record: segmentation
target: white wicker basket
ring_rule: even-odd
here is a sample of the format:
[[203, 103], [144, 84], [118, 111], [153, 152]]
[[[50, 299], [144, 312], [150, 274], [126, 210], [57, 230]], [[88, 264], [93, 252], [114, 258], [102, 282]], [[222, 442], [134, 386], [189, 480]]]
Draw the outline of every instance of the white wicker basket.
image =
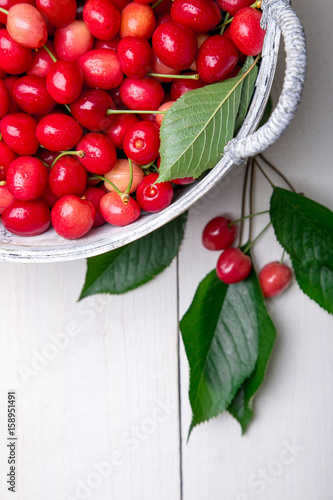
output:
[[[0, 261], [24, 262], [52, 262], [73, 260], [98, 255], [124, 245], [146, 235], [180, 215], [203, 196], [225, 176], [234, 164], [242, 164], [247, 158], [263, 151], [277, 140], [285, 130], [295, 114], [300, 100], [305, 79], [306, 67], [306, 48], [304, 32], [299, 19], [286, 0], [263, 0], [262, 7], [264, 13], [262, 20], [267, 29], [256, 87], [251, 106], [238, 136], [227, 145], [223, 159], [201, 180], [178, 191], [172, 204], [165, 210], [157, 214], [147, 214], [140, 217], [138, 221], [124, 228], [113, 227], [107, 224], [91, 231], [87, 236], [77, 240], [65, 240], [58, 236], [52, 229], [41, 235], [29, 238], [17, 236], [7, 232], [0, 223]], [[286, 56], [286, 69], [283, 87], [278, 103], [269, 120], [262, 128], [255, 132], [268, 99], [276, 68], [281, 32], [284, 39]]]

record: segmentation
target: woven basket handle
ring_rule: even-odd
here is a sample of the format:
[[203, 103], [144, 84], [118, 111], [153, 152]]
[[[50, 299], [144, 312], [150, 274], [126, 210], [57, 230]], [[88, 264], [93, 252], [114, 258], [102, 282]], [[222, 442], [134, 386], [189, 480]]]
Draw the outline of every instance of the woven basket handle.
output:
[[276, 107], [273, 111], [268, 121], [260, 129], [244, 138], [236, 138], [230, 141], [225, 148], [225, 152], [228, 153], [232, 160], [236, 164], [241, 164], [248, 158], [256, 155], [262, 152], [279, 139], [286, 129], [293, 118], [298, 107], [302, 93], [305, 81], [307, 60], [306, 51], [306, 43], [304, 31], [301, 23], [295, 12], [285, 0], [263, 0], [262, 4], [263, 12], [262, 21], [265, 26], [267, 17], [268, 16], [274, 19], [281, 30], [284, 40], [286, 56], [286, 67], [282, 91]]

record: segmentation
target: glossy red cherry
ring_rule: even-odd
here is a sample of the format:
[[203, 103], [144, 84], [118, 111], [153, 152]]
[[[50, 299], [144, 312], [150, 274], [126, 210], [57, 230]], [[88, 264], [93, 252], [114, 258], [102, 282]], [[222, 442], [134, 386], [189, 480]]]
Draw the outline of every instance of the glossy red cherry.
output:
[[51, 151], [66, 151], [75, 147], [81, 138], [83, 131], [81, 126], [70, 116], [64, 114], [54, 113], [49, 115], [48, 115], [41, 119], [36, 129], [36, 136], [40, 144], [47, 149]]
[[0, 123], [0, 132], [4, 141], [9, 148], [19, 155], [24, 155], [28, 156], [33, 155], [38, 151], [39, 144], [35, 134], [36, 133], [37, 121], [30, 115], [23, 113], [15, 113], [4, 116]]
[[29, 49], [37, 49], [45, 44], [48, 37], [46, 23], [41, 13], [32, 5], [24, 3], [20, 3], [13, 6], [9, 9], [7, 17], [7, 23], [6, 25], [8, 32], [13, 39], [22, 46]]
[[170, 95], [172, 100], [175, 101], [187, 92], [191, 90], [192, 90], [204, 87], [206, 84], [200, 77], [198, 80], [182, 79], [180, 79], [174, 80], [171, 86], [170, 91]]
[[50, 167], [51, 167], [56, 158], [58, 157], [59, 153], [58, 151], [50, 151], [44, 148], [40, 148], [37, 152], [36, 156], [45, 164]]
[[[12, 6], [22, 2], [22, 0], [0, 0], [0, 7], [8, 11]], [[0, 24], [6, 25], [7, 19], [7, 14], [0, 12]], [[36, 6], [35, 5], [35, 0], [27, 0], [23, 3], [25, 3]]]
[[146, 176], [141, 182], [137, 189], [136, 193], [137, 201], [142, 209], [148, 212], [158, 212], [164, 209], [170, 205], [173, 197], [173, 188], [170, 182], [164, 182], [155, 184], [158, 179], [158, 173], [151, 173]]
[[134, 199], [130, 197], [127, 204], [125, 205], [121, 198], [119, 194], [115, 192], [110, 192], [103, 197], [100, 202], [100, 206], [101, 214], [106, 221], [115, 226], [122, 227], [127, 225], [133, 222], [139, 218], [141, 212], [140, 208], [138, 204]]
[[118, 46], [120, 41], [120, 39], [119, 35], [116, 35], [115, 37], [110, 40], [103, 40], [95, 39], [93, 48], [96, 49], [111, 49], [117, 51]]
[[250, 273], [252, 268], [252, 264], [251, 260], [249, 256], [244, 254], [239, 248], [227, 248], [220, 256], [217, 262], [216, 270], [218, 278], [222, 281], [227, 284], [232, 284], [237, 283], [244, 280]]
[[[158, 111], [164, 111], [166, 112], [173, 105], [175, 101], [166, 101], [168, 102], [164, 102], [158, 109]], [[165, 116], [165, 114], [157, 113], [155, 119], [156, 124], [159, 128], [161, 126]]]
[[191, 184], [197, 179], [195, 179], [192, 177], [187, 177], [183, 178], [173, 179], [171, 182], [177, 185], [186, 185]]
[[[26, 73], [30, 76], [37, 76], [45, 78], [54, 63], [52, 59], [44, 47], [40, 47], [37, 51], [33, 51], [32, 62]], [[46, 44], [45, 44], [52, 54], [55, 54], [55, 50], [53, 44], [50, 40], [47, 40]]]
[[34, 76], [24, 76], [17, 80], [12, 89], [13, 97], [21, 109], [25, 112], [34, 115], [49, 114], [55, 107], [56, 103], [47, 91], [46, 82], [45, 78]]
[[49, 174], [49, 186], [54, 195], [60, 198], [66, 195], [70, 194], [78, 196], [82, 195], [87, 183], [87, 171], [76, 157], [70, 155], [59, 158], [57, 161], [52, 167]]
[[2, 118], [9, 112], [10, 100], [9, 94], [2, 80], [0, 78], [0, 119]]
[[3, 80], [4, 86], [5, 86], [9, 96], [9, 109], [8, 114], [17, 113], [22, 111], [17, 103], [14, 98], [12, 93], [14, 85], [19, 78], [18, 76], [10, 75], [11, 76], [6, 76]]
[[[161, 74], [166, 76], [158, 77], [154, 77], [158, 80], [164, 83], [166, 83], [174, 81], [173, 75], [180, 75], [181, 70], [173, 68], [170, 67], [166, 65], [159, 59], [155, 53], [154, 51], [151, 66], [151, 73]], [[172, 75], [169, 79], [168, 75]]]
[[236, 225], [229, 226], [232, 221], [224, 217], [216, 217], [208, 222], [203, 231], [202, 236], [202, 243], [206, 249], [211, 250], [222, 250], [230, 247], [233, 243], [235, 239], [237, 230]]
[[126, 76], [141, 78], [145, 76], [150, 70], [153, 55], [153, 51], [149, 43], [146, 39], [137, 37], [124, 37], [119, 43], [117, 51], [122, 70]]
[[91, 131], [102, 131], [108, 128], [114, 123], [117, 116], [107, 115], [107, 111], [110, 109], [115, 109], [112, 99], [108, 93], [102, 90], [96, 89], [91, 89], [81, 93], [77, 100], [73, 102], [70, 106], [72, 116], [85, 128]]
[[32, 60], [32, 51], [29, 49], [22, 46], [13, 39], [10, 35], [6, 29], [0, 29], [0, 65], [3, 70], [7, 73], [11, 75], [18, 75], [23, 73], [28, 70], [31, 64]]
[[46, 202], [47, 206], [51, 209], [55, 204], [58, 200], [59, 198], [53, 194], [48, 185], [45, 191], [41, 197], [42, 200]]
[[85, 5], [83, 11], [83, 19], [92, 35], [98, 39], [109, 40], [116, 36], [119, 30], [120, 24], [120, 13], [110, 0], [88, 0]]
[[0, 141], [0, 181], [2, 181], [6, 179], [7, 171], [9, 166], [13, 160], [17, 157], [16, 153], [9, 148], [4, 142], [5, 141]]
[[229, 13], [231, 17], [234, 17], [235, 15], [241, 8], [248, 7], [253, 4], [253, 0], [217, 0], [217, 3], [221, 9], [222, 10]]
[[98, 87], [100, 89], [106, 90], [115, 88], [119, 86], [123, 80], [123, 74], [117, 53], [115, 51], [107, 49], [96, 49], [87, 52], [81, 56], [78, 61], [78, 65], [83, 74], [85, 84], [87, 87], [94, 88]]
[[237, 65], [238, 57], [238, 50], [234, 43], [226, 37], [222, 35], [214, 35], [206, 40], [199, 49], [197, 60], [197, 70], [201, 79], [208, 83], [214, 83], [225, 79]]
[[77, 145], [75, 150], [84, 152], [86, 156], [78, 158], [82, 164], [89, 172], [101, 175], [111, 170], [115, 166], [117, 159], [116, 150], [114, 145], [110, 139], [103, 134], [94, 132], [84, 135]]
[[97, 187], [89, 187], [84, 190], [82, 197], [83, 196], [84, 197], [94, 205], [96, 213], [95, 216], [94, 222], [92, 227], [95, 228], [95, 227], [99, 227], [105, 223], [105, 220], [101, 214], [100, 209], [100, 202], [104, 195], [105, 197], [105, 192], [104, 190]]
[[141, 37], [149, 40], [153, 35], [156, 23], [154, 12], [150, 5], [142, 4], [135, 2], [131, 2], [121, 11], [121, 22], [119, 32], [120, 38], [124, 38], [130, 36]]
[[265, 31], [261, 28], [260, 24], [262, 13], [255, 9], [250, 7], [245, 7], [237, 12], [230, 26], [230, 34], [234, 43], [242, 53], [248, 56], [257, 56], [262, 50], [265, 35]]
[[189, 68], [197, 54], [198, 46], [197, 39], [193, 31], [189, 28], [173, 22], [168, 22], [160, 25], [154, 32], [152, 40], [153, 49], [159, 59], [165, 64], [170, 67], [182, 70]]
[[54, 46], [59, 59], [74, 62], [78, 61], [81, 56], [92, 49], [94, 39], [84, 21], [74, 20], [72, 23], [56, 30], [54, 38]]
[[[104, 177], [109, 180], [117, 187], [120, 192], [125, 192], [130, 180], [130, 174], [129, 161], [126, 159], [119, 159], [116, 164], [116, 165], [111, 171], [104, 174]], [[132, 166], [133, 176], [132, 184], [130, 189], [130, 193], [135, 192], [138, 186], [144, 177], [144, 172], [138, 164], [132, 162]], [[104, 181], [104, 187], [107, 191], [114, 192], [115, 190], [110, 183]]]
[[11, 192], [9, 191], [7, 183], [4, 181], [0, 181], [0, 216], [4, 211], [4, 210], [12, 204], [15, 200], [15, 198]]
[[60, 27], [68, 25], [74, 21], [76, 17], [77, 7], [75, 0], [36, 0], [36, 6], [48, 23], [55, 27]]
[[187, 26], [192, 29], [196, 33], [204, 33], [212, 30], [218, 25], [221, 20], [221, 12], [217, 4], [212, 0], [173, 0], [170, 12], [173, 22]]
[[125, 78], [120, 87], [120, 96], [122, 101], [126, 106], [128, 108], [134, 110], [157, 110], [163, 100], [164, 94], [163, 88], [160, 82], [153, 77], [147, 76], [140, 79], [129, 77]]
[[139, 120], [135, 114], [118, 114], [113, 117], [114, 119], [111, 126], [104, 132], [112, 141], [116, 147], [116, 148], [121, 149], [123, 148], [123, 141], [126, 133], [130, 127], [139, 121]]
[[8, 169], [6, 181], [9, 189], [16, 199], [24, 201], [32, 200], [40, 198], [46, 189], [48, 180], [48, 170], [42, 162], [42, 161], [37, 158], [28, 156], [20, 156], [11, 163]]
[[291, 269], [288, 266], [277, 261], [269, 263], [263, 267], [259, 274], [259, 280], [263, 293], [264, 297], [268, 298], [273, 297], [282, 293], [289, 285], [291, 281], [292, 275]]
[[47, 90], [50, 95], [57, 103], [64, 104], [69, 104], [76, 100], [81, 93], [83, 85], [83, 75], [77, 64], [67, 61], [57, 61], [51, 67], [46, 78], [46, 82]]
[[23, 201], [16, 200], [8, 207], [4, 211], [1, 217], [1, 221], [6, 230], [14, 234], [21, 236], [35, 236], [44, 233], [49, 227], [51, 222], [50, 211], [45, 201], [38, 199], [39, 200]]
[[85, 235], [93, 226], [96, 212], [93, 204], [86, 199], [82, 199], [73, 195], [66, 195], [58, 200], [52, 209], [51, 214], [52, 224], [57, 234], [67, 239], [78, 239]]
[[159, 134], [159, 128], [153, 123], [146, 121], [141, 121], [141, 122], [134, 124], [127, 132], [124, 139], [123, 144], [124, 151], [127, 157], [140, 165], [145, 165], [157, 159], [159, 152], [160, 143]]

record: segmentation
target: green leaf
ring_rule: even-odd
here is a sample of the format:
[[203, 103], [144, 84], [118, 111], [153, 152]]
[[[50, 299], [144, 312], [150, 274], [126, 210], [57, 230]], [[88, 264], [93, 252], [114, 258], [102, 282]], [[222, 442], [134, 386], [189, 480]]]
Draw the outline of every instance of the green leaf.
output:
[[[258, 74], [258, 66], [255, 66], [251, 72], [247, 75], [243, 83], [239, 108], [236, 120], [235, 127], [235, 134], [238, 132], [245, 118], [251, 101], [255, 86], [256, 79]], [[251, 66], [255, 60], [252, 58], [247, 58], [246, 64]]]
[[256, 292], [256, 301], [259, 326], [259, 355], [255, 369], [251, 375], [240, 388], [228, 409], [229, 412], [237, 419], [241, 426], [243, 435], [253, 417], [253, 400], [256, 393], [262, 384], [265, 378], [267, 368], [273, 347], [276, 335], [276, 331], [273, 323], [268, 313], [256, 274], [253, 272], [251, 276]]
[[[259, 354], [259, 338], [261, 334], [261, 329], [270, 322], [265, 316], [262, 304], [262, 294], [254, 271], [245, 281], [232, 285], [226, 285], [218, 279], [214, 270], [200, 283], [192, 303], [180, 323], [180, 327], [190, 368], [190, 385], [189, 396], [192, 409], [192, 420], [190, 433], [194, 426], [215, 416], [227, 409], [242, 384], [254, 372]], [[257, 380], [252, 386], [258, 385]]]
[[80, 296], [80, 300], [90, 295], [102, 293], [117, 294], [121, 294], [138, 287], [153, 279], [157, 275], [170, 265], [172, 261], [177, 254], [184, 235], [187, 217], [187, 213], [180, 216], [166, 225], [154, 231], [146, 236], [127, 245], [102, 255], [88, 259], [88, 265], [85, 283]]
[[291, 257], [296, 279], [301, 289], [327, 311], [333, 314], [333, 212], [327, 208], [299, 194], [288, 191], [281, 188], [274, 188], [271, 203], [270, 214], [274, 229], [278, 240]]
[[[174, 103], [165, 116], [160, 130], [161, 142], [160, 150], [161, 162], [159, 170], [159, 182], [171, 180], [177, 178], [192, 177], [197, 178], [206, 170], [214, 167], [221, 158], [225, 146], [234, 136], [236, 118], [239, 109], [244, 79], [248, 78], [246, 72], [233, 78], [186, 93]], [[243, 71], [257, 71], [255, 67], [249, 68], [249, 59]]]

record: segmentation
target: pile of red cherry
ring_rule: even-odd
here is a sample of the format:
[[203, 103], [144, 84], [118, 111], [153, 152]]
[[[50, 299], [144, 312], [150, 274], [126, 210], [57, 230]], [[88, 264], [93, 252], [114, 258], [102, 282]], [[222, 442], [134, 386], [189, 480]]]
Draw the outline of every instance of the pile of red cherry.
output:
[[264, 32], [260, 27], [260, 1], [246, 0], [159, 0], [151, 6], [147, 0], [27, 0], [25, 4], [17, 0], [0, 0], [0, 212], [3, 226], [12, 233], [23, 236], [33, 236], [45, 232], [51, 224], [59, 235], [71, 239], [79, 238], [106, 221], [117, 226], [123, 226], [135, 221], [143, 210], [153, 213], [162, 210], [171, 203], [175, 184], [185, 184], [195, 180], [190, 178], [158, 183], [159, 148], [160, 144], [159, 129], [166, 111], [185, 92], [235, 76], [246, 57], [261, 53]]

